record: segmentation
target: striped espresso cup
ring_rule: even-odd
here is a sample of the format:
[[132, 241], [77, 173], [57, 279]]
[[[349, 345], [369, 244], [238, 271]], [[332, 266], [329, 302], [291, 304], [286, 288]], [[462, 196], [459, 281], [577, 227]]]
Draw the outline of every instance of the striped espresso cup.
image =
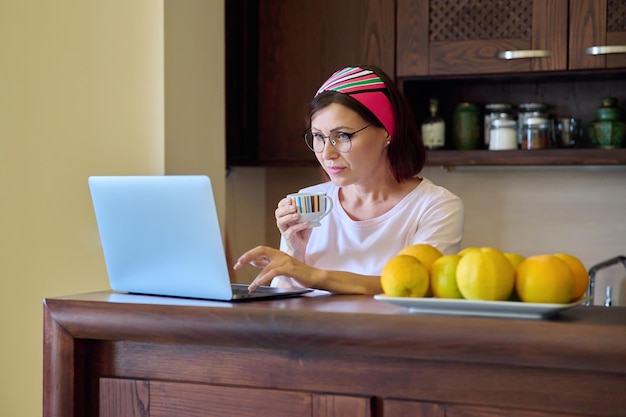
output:
[[328, 214], [329, 214], [333, 206], [333, 200], [324, 193], [294, 193], [287, 196], [295, 206], [297, 211], [300, 216], [297, 222], [310, 222], [309, 227], [316, 227], [320, 225], [320, 220]]

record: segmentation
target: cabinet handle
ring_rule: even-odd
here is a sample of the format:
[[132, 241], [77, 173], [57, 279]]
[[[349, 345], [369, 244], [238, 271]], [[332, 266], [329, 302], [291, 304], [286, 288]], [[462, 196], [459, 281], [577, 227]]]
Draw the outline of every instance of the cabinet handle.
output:
[[610, 46], [607, 45], [603, 46], [594, 46], [586, 49], [586, 55], [598, 55], [615, 54], [626, 53], [626, 45], [612, 45]]
[[501, 59], [511, 60], [512, 59], [537, 58], [542, 58], [551, 56], [551, 51], [547, 50], [518, 50], [514, 51], [508, 50], [498, 54], [498, 58]]

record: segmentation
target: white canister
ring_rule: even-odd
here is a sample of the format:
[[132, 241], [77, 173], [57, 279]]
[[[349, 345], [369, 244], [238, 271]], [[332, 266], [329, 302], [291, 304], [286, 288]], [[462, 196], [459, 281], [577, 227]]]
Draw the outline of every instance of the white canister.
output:
[[499, 119], [495, 119], [490, 122], [490, 131], [489, 150], [514, 150], [518, 149], [518, 140], [517, 123], [515, 120], [508, 118], [501, 118]]

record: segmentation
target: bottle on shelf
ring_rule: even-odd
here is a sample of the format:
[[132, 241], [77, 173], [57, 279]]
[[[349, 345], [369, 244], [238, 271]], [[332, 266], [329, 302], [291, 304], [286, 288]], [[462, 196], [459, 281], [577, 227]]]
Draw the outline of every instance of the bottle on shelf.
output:
[[430, 99], [430, 103], [429, 108], [430, 112], [430, 116], [424, 120], [421, 127], [423, 143], [427, 149], [443, 149], [445, 146], [445, 122], [438, 114], [438, 101], [435, 99]]

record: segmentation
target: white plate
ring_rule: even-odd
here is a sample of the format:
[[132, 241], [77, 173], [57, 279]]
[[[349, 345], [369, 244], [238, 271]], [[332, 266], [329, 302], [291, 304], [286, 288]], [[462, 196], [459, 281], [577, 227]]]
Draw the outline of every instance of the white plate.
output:
[[556, 315], [561, 311], [579, 305], [585, 301], [585, 297], [575, 302], [568, 304], [551, 304], [508, 301], [479, 301], [460, 299], [426, 298], [392, 297], [382, 294], [377, 294], [373, 298], [395, 305], [408, 308], [410, 314], [420, 314], [466, 316], [535, 319], [549, 318]]

